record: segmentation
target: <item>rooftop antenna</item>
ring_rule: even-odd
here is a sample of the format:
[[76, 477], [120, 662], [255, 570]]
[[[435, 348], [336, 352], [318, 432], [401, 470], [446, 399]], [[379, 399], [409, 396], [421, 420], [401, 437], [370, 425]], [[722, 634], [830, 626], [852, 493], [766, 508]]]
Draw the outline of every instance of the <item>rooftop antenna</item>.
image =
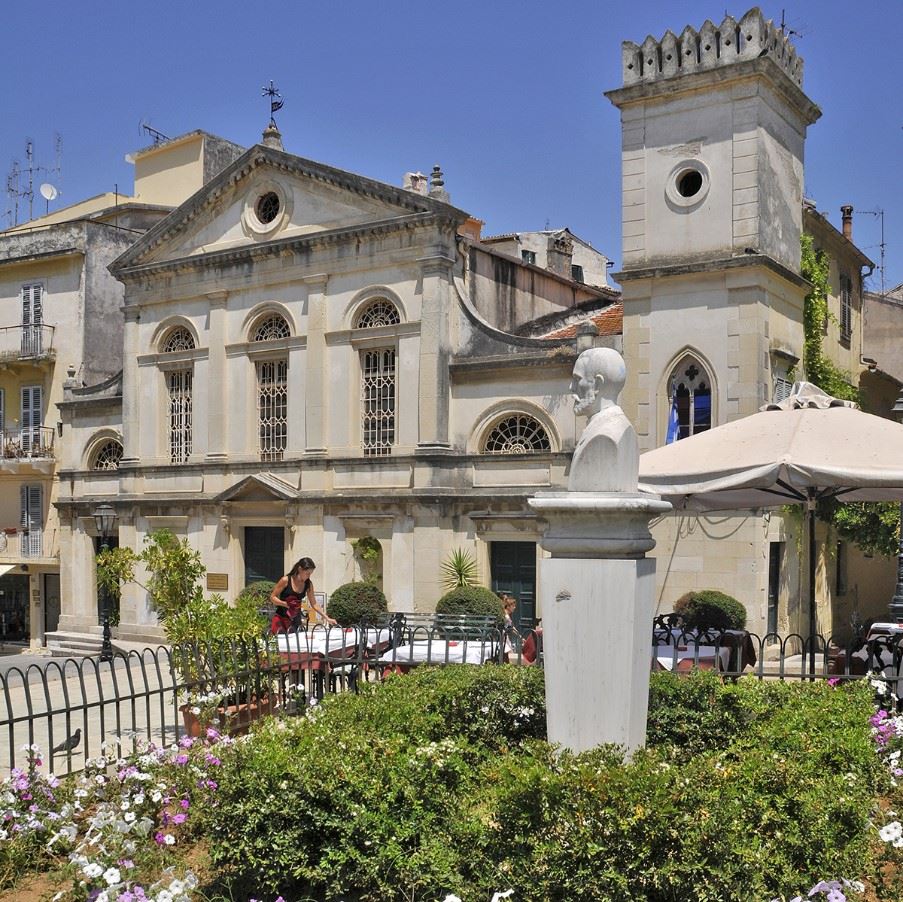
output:
[[171, 139], [166, 135], [151, 126], [145, 121], [140, 121], [140, 127], [145, 133], [151, 137], [154, 146], [156, 146]]
[[270, 128], [277, 128], [274, 116], [276, 112], [282, 108], [284, 104], [284, 99], [272, 80], [271, 79], [268, 86], [263, 86], [262, 91], [262, 96], [268, 96], [270, 99]]
[[[31, 138], [26, 138], [25, 147], [25, 167], [20, 166], [19, 160], [13, 160], [7, 179], [6, 188], [11, 208], [6, 212], [12, 221], [12, 226], [18, 225], [20, 201], [28, 200], [28, 219], [33, 219], [34, 189], [35, 175], [43, 172], [59, 177], [61, 169], [62, 139], [58, 132], [55, 136], [55, 165], [51, 167], [36, 165], [34, 161], [34, 143]], [[42, 190], [42, 196], [48, 199]], [[58, 189], [56, 193], [54, 197], [59, 195]]]
[[885, 211], [877, 206], [874, 210], [854, 211], [858, 214], [862, 215], [866, 214], [876, 216], [880, 222], [880, 231], [879, 256], [880, 261], [879, 266], [881, 277], [881, 294], [883, 297], [886, 293], [885, 278], [885, 252], [886, 246], [884, 228], [884, 219]]
[[782, 8], [781, 15], [781, 22], [780, 29], [782, 33], [788, 36], [794, 35], [800, 38], [805, 36], [800, 32], [791, 28], [786, 28], [785, 15], [785, 10]]

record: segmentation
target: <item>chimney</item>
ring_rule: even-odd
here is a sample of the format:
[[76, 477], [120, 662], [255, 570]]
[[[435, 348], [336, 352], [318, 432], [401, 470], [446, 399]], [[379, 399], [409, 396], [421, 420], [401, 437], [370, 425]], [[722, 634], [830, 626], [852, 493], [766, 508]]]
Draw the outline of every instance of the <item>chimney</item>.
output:
[[548, 235], [547, 256], [547, 268], [551, 271], [570, 280], [572, 276], [571, 268], [573, 253], [573, 243], [567, 229]]
[[841, 205], [842, 223], [842, 232], [844, 237], [852, 242], [852, 229], [853, 205]]
[[417, 172], [405, 172], [403, 178], [403, 189], [425, 196], [428, 194], [428, 177], [419, 171]]

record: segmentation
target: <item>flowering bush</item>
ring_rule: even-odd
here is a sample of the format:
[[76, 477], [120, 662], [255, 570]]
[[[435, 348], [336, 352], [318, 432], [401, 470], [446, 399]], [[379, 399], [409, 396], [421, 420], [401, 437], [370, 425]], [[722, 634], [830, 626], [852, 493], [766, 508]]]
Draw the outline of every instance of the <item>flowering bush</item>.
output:
[[[0, 853], [8, 883], [12, 865], [21, 864], [39, 851], [67, 864], [72, 886], [56, 894], [55, 900], [101, 902], [151, 900], [158, 902], [188, 902], [198, 881], [190, 872], [178, 874], [169, 861], [172, 847], [193, 841], [203, 828], [205, 813], [213, 806], [218, 785], [215, 777], [221, 763], [220, 754], [233, 742], [211, 729], [203, 739], [182, 738], [179, 743], [163, 749], [143, 742], [135, 755], [120, 756], [109, 746], [100, 757], [88, 759], [82, 774], [61, 784], [54, 776], [42, 774], [40, 752], [33, 747], [28, 749], [28, 768], [13, 771], [0, 787], [3, 802]], [[148, 881], [138, 876], [143, 874], [164, 875]]]

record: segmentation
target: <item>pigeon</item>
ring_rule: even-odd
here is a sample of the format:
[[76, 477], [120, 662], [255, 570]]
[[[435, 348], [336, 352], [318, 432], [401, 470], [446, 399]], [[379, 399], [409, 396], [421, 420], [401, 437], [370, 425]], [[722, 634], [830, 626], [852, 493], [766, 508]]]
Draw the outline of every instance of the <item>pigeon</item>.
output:
[[79, 727], [69, 737], [57, 746], [53, 748], [52, 753], [54, 754], [72, 751], [72, 750], [76, 749], [79, 744], [81, 736], [81, 731]]

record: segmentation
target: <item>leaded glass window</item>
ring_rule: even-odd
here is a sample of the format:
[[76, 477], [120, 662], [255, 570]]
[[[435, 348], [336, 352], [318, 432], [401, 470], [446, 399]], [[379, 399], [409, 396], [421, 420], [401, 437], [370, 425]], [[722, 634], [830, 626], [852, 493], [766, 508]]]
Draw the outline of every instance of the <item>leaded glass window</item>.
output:
[[515, 414], [506, 417], [495, 424], [487, 436], [483, 448], [483, 453], [497, 454], [514, 453], [538, 453], [550, 451], [551, 445], [545, 429], [535, 418], [524, 414]]
[[363, 310], [358, 319], [356, 327], [360, 329], [374, 328], [382, 326], [396, 325], [400, 323], [400, 318], [397, 308], [389, 301], [382, 298], [371, 303]]
[[255, 331], [253, 339], [254, 342], [277, 340], [290, 337], [290, 331], [287, 321], [280, 315], [274, 314], [269, 316], [259, 323]]
[[167, 373], [169, 408], [169, 442], [171, 463], [181, 463], [187, 461], [192, 452], [192, 390], [193, 374], [191, 370], [180, 370]]
[[257, 382], [259, 445], [261, 460], [266, 461], [282, 460], [286, 445], [287, 427], [287, 360], [261, 361], [257, 363]]
[[166, 337], [161, 350], [165, 353], [170, 353], [195, 349], [195, 345], [193, 337], [190, 331], [186, 327], [180, 326], [171, 330]]
[[394, 347], [363, 351], [361, 355], [361, 389], [362, 445], [364, 454], [368, 456], [390, 455], [395, 439], [396, 417], [396, 353]]
[[112, 439], [103, 443], [95, 453], [92, 465], [92, 470], [118, 470], [123, 453], [123, 446], [118, 440]]

